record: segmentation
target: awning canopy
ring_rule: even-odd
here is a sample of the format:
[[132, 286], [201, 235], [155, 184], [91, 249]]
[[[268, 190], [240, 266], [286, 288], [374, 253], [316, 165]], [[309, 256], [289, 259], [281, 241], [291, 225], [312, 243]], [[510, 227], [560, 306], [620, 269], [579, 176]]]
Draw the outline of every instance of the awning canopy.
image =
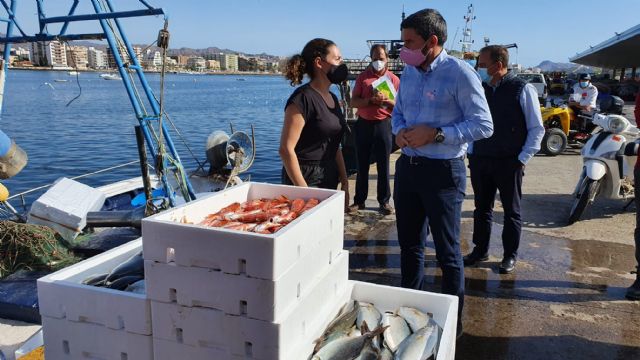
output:
[[621, 68], [632, 68], [640, 66], [640, 25], [637, 25], [595, 46], [589, 47], [591, 48], [569, 59], [570, 61], [579, 64], [612, 69]]

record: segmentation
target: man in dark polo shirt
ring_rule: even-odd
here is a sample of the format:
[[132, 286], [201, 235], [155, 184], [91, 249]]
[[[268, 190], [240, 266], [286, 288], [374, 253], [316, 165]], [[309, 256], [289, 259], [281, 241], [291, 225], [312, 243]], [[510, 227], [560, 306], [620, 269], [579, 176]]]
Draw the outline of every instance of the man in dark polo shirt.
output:
[[504, 211], [504, 225], [502, 235], [504, 254], [499, 269], [500, 273], [511, 273], [515, 268], [518, 248], [521, 236], [521, 220], [520, 203], [522, 195], [522, 180], [526, 163], [539, 151], [544, 132], [537, 92], [534, 86], [517, 77], [507, 70], [509, 55], [507, 49], [501, 46], [493, 45], [481, 49], [478, 61], [478, 68], [493, 121], [494, 131], [491, 137], [475, 141], [468, 149], [470, 170], [475, 203], [473, 241], [475, 249], [463, 259], [466, 267], [488, 259], [488, 253], [492, 222], [493, 208], [496, 194], [498, 190]]

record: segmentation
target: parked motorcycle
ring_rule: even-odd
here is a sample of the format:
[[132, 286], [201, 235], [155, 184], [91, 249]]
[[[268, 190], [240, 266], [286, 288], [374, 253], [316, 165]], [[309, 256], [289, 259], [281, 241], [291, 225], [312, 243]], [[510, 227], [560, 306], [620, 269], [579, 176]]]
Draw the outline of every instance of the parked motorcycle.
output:
[[573, 194], [574, 200], [569, 216], [568, 223], [572, 224], [580, 219], [586, 207], [593, 202], [596, 196], [612, 199], [628, 200], [634, 198], [633, 171], [636, 160], [636, 156], [634, 151], [636, 143], [640, 137], [640, 130], [621, 115], [610, 115], [594, 114], [593, 123], [598, 126], [582, 150], [583, 164], [583, 169]]
[[[591, 115], [586, 116], [577, 112], [572, 108], [568, 106], [567, 101], [557, 99], [554, 101], [549, 100], [546, 106], [541, 108], [541, 113], [543, 124], [545, 128], [545, 134], [541, 143], [541, 153], [550, 156], [555, 156], [560, 154], [565, 151], [568, 146], [577, 147], [582, 147], [589, 139], [592, 131], [591, 120]], [[602, 95], [598, 108], [595, 112], [605, 114], [614, 114], [621, 115], [624, 104], [624, 101], [618, 97], [609, 95]]]

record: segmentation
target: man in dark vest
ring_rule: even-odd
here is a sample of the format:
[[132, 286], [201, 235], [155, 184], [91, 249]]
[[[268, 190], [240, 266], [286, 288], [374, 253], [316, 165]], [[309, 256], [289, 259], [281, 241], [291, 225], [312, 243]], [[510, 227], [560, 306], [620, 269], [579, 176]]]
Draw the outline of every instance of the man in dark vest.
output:
[[469, 148], [469, 164], [475, 204], [473, 240], [475, 247], [464, 259], [465, 266], [473, 265], [480, 261], [487, 261], [494, 203], [496, 191], [499, 191], [502, 205], [504, 209], [504, 225], [502, 236], [504, 255], [499, 269], [501, 273], [511, 273], [515, 268], [518, 248], [521, 236], [521, 220], [520, 203], [522, 195], [522, 180], [526, 163], [539, 151], [544, 132], [537, 92], [534, 86], [517, 77], [507, 70], [509, 55], [507, 49], [501, 46], [493, 45], [481, 49], [478, 61], [478, 72], [481, 78], [493, 120], [494, 132], [490, 138], [475, 141]]

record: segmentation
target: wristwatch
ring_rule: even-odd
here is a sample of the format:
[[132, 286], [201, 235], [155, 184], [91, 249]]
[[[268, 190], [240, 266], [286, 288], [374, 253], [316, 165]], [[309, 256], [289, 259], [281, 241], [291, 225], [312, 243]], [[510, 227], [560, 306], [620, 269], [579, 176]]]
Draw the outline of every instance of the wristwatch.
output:
[[440, 128], [436, 128], [436, 132], [435, 137], [434, 139], [435, 143], [440, 143], [444, 142], [445, 138], [445, 136], [443, 130]]

